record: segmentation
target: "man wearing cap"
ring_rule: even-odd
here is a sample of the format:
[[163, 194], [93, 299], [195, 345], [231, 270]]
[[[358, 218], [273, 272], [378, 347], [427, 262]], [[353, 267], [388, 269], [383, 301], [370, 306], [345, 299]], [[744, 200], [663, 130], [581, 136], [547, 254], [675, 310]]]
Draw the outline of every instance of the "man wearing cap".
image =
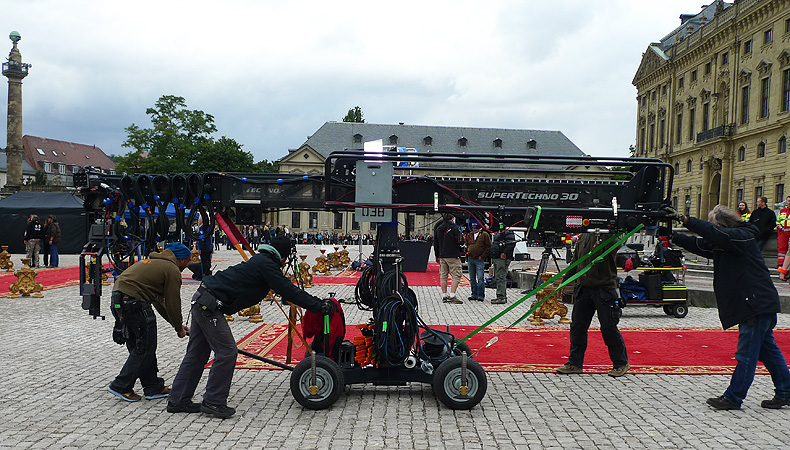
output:
[[182, 324], [180, 289], [182, 284], [181, 272], [189, 265], [191, 251], [181, 243], [171, 243], [160, 253], [151, 253], [150, 258], [133, 264], [117, 277], [113, 287], [111, 311], [116, 318], [116, 327], [113, 337], [116, 342], [121, 344], [125, 342], [129, 355], [119, 374], [108, 387], [109, 392], [128, 402], [137, 402], [143, 397], [133, 391], [135, 382], [139, 377], [146, 400], [167, 397], [170, 390], [165, 385], [163, 379], [157, 376], [158, 370], [156, 358], [157, 336], [156, 321], [152, 305], [165, 320], [173, 326], [179, 338], [183, 338], [190, 329]]
[[[173, 413], [194, 413], [201, 412], [225, 419], [235, 414], [235, 409], [226, 405], [237, 358], [237, 345], [225, 317], [257, 304], [272, 290], [281, 295], [284, 300], [314, 312], [328, 314], [335, 307], [331, 300], [321, 300], [296, 287], [282, 272], [293, 245], [287, 237], [277, 236], [271, 240], [271, 245], [261, 244], [258, 254], [246, 261], [205, 277], [192, 299], [191, 316], [193, 320], [186, 354], [174, 379], [166, 411]], [[202, 403], [195, 403], [192, 399], [212, 350], [215, 358], [210, 370]]]

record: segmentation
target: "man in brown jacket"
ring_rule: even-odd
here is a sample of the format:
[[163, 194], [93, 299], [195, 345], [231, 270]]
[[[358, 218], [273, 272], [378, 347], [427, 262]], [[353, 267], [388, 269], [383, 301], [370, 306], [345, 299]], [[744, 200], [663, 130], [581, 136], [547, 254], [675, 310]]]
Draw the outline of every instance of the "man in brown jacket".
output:
[[484, 301], [485, 293], [485, 289], [484, 270], [485, 262], [490, 256], [492, 243], [490, 234], [486, 231], [482, 230], [478, 221], [471, 219], [470, 224], [471, 232], [467, 233], [466, 237], [468, 246], [467, 253], [467, 260], [472, 294], [468, 300]]
[[[120, 345], [125, 342], [129, 355], [119, 374], [108, 387], [109, 392], [128, 402], [137, 402], [143, 397], [133, 391], [134, 383], [139, 377], [146, 399], [164, 398], [169, 395], [170, 389], [165, 387], [163, 379], [157, 376], [158, 370], [156, 358], [157, 336], [156, 321], [152, 305], [165, 320], [173, 326], [179, 338], [185, 337], [189, 327], [184, 326], [182, 320], [180, 291], [182, 283], [181, 273], [189, 263], [191, 251], [181, 243], [170, 243], [162, 253], [152, 253], [148, 259], [137, 262], [125, 270], [116, 280], [113, 287], [111, 308], [117, 322], [113, 337]], [[119, 323], [122, 331], [118, 331]]]

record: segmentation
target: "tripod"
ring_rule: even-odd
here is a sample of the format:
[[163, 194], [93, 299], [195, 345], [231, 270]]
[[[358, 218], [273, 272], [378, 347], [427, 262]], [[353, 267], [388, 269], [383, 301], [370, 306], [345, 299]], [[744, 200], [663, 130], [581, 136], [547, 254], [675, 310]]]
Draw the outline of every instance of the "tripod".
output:
[[[540, 284], [540, 276], [546, 271], [550, 257], [554, 263], [558, 273], [560, 272], [559, 263], [558, 265], [557, 257], [554, 253], [554, 249], [551, 247], [545, 247], [542, 253], [541, 258], [536, 274], [532, 289], [536, 289]], [[521, 291], [525, 294], [530, 291]]]

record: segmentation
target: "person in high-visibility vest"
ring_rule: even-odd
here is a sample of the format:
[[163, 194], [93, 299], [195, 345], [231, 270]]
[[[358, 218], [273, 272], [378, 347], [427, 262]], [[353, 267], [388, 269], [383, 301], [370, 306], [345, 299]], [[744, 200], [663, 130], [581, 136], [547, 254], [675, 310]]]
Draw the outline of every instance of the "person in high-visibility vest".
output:
[[573, 237], [571, 233], [567, 233], [563, 236], [562, 241], [565, 246], [566, 250], [566, 263], [570, 264], [572, 262], [573, 246], [574, 240], [573, 242]]
[[785, 205], [779, 212], [777, 216], [777, 243], [778, 267], [782, 267], [788, 248], [788, 241], [790, 238], [790, 196], [786, 197]]
[[749, 217], [751, 216], [751, 213], [746, 202], [742, 201], [738, 203], [738, 205], [737, 214], [741, 217], [742, 221], [747, 222], [749, 221]]

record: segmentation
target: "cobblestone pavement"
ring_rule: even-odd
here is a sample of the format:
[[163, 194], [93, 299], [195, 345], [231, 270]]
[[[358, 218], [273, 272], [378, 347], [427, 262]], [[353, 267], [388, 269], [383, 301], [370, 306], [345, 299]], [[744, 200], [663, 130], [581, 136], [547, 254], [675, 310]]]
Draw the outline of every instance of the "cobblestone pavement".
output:
[[[481, 403], [470, 411], [453, 411], [438, 403], [430, 386], [416, 383], [401, 387], [349, 386], [334, 407], [321, 411], [306, 410], [296, 403], [289, 391], [289, 372], [278, 370], [240, 370], [235, 373], [229, 403], [239, 411], [231, 419], [219, 420], [200, 414], [166, 414], [164, 399], [126, 404], [105, 390], [124, 362], [127, 351], [111, 341], [112, 322], [108, 310], [109, 286], [101, 302], [109, 320], [92, 320], [82, 308], [77, 286], [45, 291], [45, 298], [0, 299], [0, 448], [205, 448], [296, 449], [329, 448], [565, 449], [574, 448], [778, 448], [786, 446], [790, 410], [763, 410], [758, 402], [774, 395], [770, 376], [757, 376], [741, 411], [714, 411], [704, 403], [707, 398], [720, 395], [728, 384], [729, 376], [693, 375], [630, 375], [617, 379], [598, 374], [564, 376], [536, 373], [488, 373], [488, 391]], [[478, 324], [502, 310], [502, 306], [476, 302], [453, 306], [439, 302], [439, 287], [416, 287], [421, 316], [430, 324]], [[692, 307], [686, 319], [676, 319], [650, 307], [626, 308], [621, 327], [719, 327], [716, 310]], [[178, 339], [173, 330], [159, 317], [159, 374], [171, 383], [185, 350], [187, 339]], [[324, 297], [332, 290], [340, 298], [353, 298], [353, 287], [313, 287], [313, 294]], [[240, 255], [224, 249], [214, 255], [218, 269], [241, 261]], [[230, 323], [237, 340], [257, 327], [243, 319]], [[366, 322], [370, 315], [349, 305], [346, 309], [348, 323]], [[264, 304], [264, 317], [267, 322], [286, 322], [278, 308]], [[498, 320], [497, 325], [507, 325], [525, 310], [518, 310]], [[181, 297], [188, 300], [198, 285], [184, 283]], [[790, 327], [790, 314], [780, 314], [779, 327]], [[77, 265], [75, 255], [64, 255], [61, 265]], [[318, 250], [308, 246], [299, 250], [308, 254], [311, 263]], [[520, 298], [519, 289], [509, 289], [509, 302]], [[458, 288], [462, 299], [470, 295], [468, 288]], [[205, 386], [205, 375], [197, 391]]]

